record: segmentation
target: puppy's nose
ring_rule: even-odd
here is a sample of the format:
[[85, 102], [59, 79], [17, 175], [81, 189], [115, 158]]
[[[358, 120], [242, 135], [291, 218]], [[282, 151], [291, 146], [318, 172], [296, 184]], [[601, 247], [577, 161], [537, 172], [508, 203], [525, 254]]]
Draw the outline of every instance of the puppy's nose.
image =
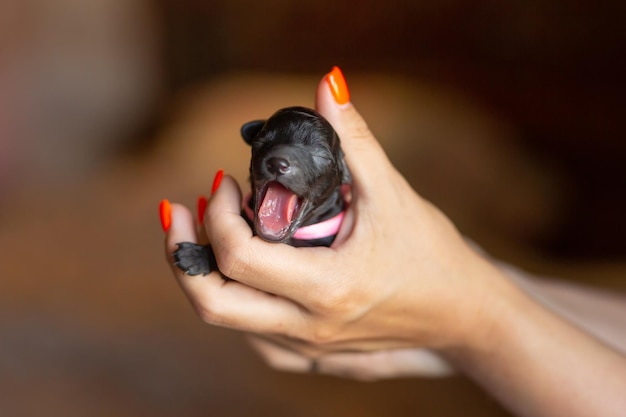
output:
[[266, 165], [268, 171], [273, 174], [278, 175], [284, 175], [290, 171], [290, 166], [289, 162], [285, 159], [280, 157], [272, 157], [267, 160]]

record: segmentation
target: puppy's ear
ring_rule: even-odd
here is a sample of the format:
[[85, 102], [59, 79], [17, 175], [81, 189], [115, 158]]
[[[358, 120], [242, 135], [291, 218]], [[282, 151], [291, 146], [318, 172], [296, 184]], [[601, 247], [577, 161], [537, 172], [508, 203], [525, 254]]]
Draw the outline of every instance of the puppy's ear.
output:
[[249, 145], [251, 145], [253, 140], [258, 134], [265, 124], [265, 120], [254, 120], [256, 121], [251, 121], [244, 124], [241, 128], [241, 134], [245, 142]]

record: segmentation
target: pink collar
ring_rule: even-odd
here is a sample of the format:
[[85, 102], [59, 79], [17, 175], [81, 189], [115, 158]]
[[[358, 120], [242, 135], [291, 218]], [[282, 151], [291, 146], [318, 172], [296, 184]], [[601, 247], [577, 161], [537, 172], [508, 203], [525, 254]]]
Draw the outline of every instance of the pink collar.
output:
[[[324, 221], [314, 224], [298, 228], [292, 237], [300, 240], [311, 240], [324, 238], [336, 235], [339, 231], [345, 214], [345, 210], [335, 216]], [[254, 220], [254, 214], [252, 210], [249, 206], [249, 202], [251, 198], [251, 192], [244, 198], [243, 205], [243, 209], [247, 217], [252, 221]]]
[[344, 210], [335, 216], [322, 222], [298, 228], [292, 237], [302, 240], [309, 240], [325, 238], [327, 237], [336, 235], [339, 231], [345, 214]]

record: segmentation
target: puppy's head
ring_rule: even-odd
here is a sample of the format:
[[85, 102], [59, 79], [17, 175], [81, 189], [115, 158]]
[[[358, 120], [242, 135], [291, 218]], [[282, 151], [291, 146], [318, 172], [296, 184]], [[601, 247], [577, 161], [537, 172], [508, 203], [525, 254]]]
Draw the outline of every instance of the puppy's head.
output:
[[338, 136], [328, 121], [313, 110], [301, 107], [289, 107], [278, 111], [267, 120], [252, 121], [243, 125], [241, 131], [243, 138], [251, 147], [250, 179], [252, 191], [252, 207], [254, 214], [254, 225], [257, 235], [266, 240], [280, 242], [289, 240], [299, 227], [318, 222], [338, 213], [343, 208], [343, 198], [341, 194], [341, 185], [351, 183], [351, 177], [344, 160]]

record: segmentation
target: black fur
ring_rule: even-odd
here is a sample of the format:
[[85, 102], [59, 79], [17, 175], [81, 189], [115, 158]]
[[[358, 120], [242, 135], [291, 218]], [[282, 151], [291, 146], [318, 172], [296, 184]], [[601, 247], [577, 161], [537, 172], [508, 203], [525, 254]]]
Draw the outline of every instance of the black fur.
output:
[[[278, 111], [266, 121], [261, 120], [245, 123], [241, 129], [241, 135], [251, 147], [250, 180], [252, 195], [250, 206], [254, 214], [254, 219], [248, 219], [251, 226], [257, 235], [267, 241], [286, 243], [295, 246], [330, 246], [335, 236], [322, 239], [308, 240], [295, 239], [293, 235], [299, 227], [311, 225], [335, 216], [344, 209], [344, 200], [340, 186], [351, 183], [351, 176], [345, 163], [338, 136], [330, 124], [318, 113], [305, 107], [289, 107]], [[298, 197], [297, 209], [287, 227], [276, 232], [265, 230], [258, 215], [261, 204], [270, 184], [275, 187], [279, 184], [290, 191]], [[183, 241], [174, 253], [175, 264], [189, 275], [207, 274], [217, 268], [211, 248]]]

